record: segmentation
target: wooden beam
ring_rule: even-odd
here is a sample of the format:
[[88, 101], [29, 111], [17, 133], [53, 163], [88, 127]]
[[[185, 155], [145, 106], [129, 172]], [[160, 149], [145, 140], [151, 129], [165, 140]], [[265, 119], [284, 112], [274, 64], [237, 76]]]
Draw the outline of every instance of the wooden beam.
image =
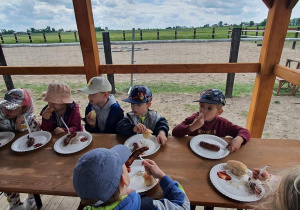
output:
[[273, 1], [275, 0], [263, 0], [263, 1], [268, 8], [271, 9], [273, 5]]
[[289, 0], [288, 3], [287, 8], [289, 9], [293, 9], [296, 4], [297, 4], [298, 0]]
[[274, 72], [275, 75], [289, 82], [298, 86], [300, 86], [300, 71], [298, 70], [292, 69], [288, 67], [280, 65], [275, 65]]
[[86, 78], [88, 82], [92, 77], [93, 77], [98, 75], [100, 62], [99, 57], [97, 41], [93, 18], [91, 2], [90, 0], [73, 0], [74, 9], [77, 25], [83, 59], [85, 69], [86, 73]]
[[84, 66], [54, 66], [48, 67], [42, 66], [26, 67], [22, 67], [0, 66], [0, 75], [4, 75], [8, 74], [11, 75], [44, 75], [53, 74], [57, 75], [62, 74], [86, 74]]
[[260, 138], [262, 134], [267, 114], [273, 91], [276, 76], [273, 74], [273, 70], [274, 66], [280, 62], [283, 47], [290, 19], [291, 13], [291, 9], [287, 9], [287, 0], [274, 0], [273, 7], [269, 10], [267, 22], [260, 56], [259, 63], [261, 63], [261, 68], [255, 80], [253, 92], [246, 127], [251, 131], [251, 137], [256, 138]]

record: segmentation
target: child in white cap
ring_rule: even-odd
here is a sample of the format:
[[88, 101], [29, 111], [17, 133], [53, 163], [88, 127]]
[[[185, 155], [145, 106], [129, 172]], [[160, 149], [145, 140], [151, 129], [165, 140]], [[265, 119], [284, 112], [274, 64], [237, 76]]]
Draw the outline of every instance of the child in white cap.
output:
[[124, 115], [124, 111], [123, 110], [110, 92], [113, 88], [107, 79], [101, 76], [97, 76], [90, 79], [86, 87], [79, 90], [84, 93], [88, 94], [89, 103], [86, 108], [85, 113], [85, 123], [86, 121], [85, 127], [86, 131], [93, 133], [116, 133], [116, 127], [119, 121], [123, 119]]
[[[23, 89], [13, 89], [6, 92], [4, 96], [4, 100], [0, 100], [0, 131], [27, 131], [27, 128], [24, 119], [25, 118], [29, 126], [31, 131], [39, 131], [40, 127], [39, 123], [34, 114], [33, 109], [33, 105], [32, 100], [27, 90]], [[4, 193], [7, 198], [9, 205], [8, 210], [24, 210], [31, 209], [36, 205], [33, 194], [28, 194], [28, 197], [22, 203], [20, 200], [20, 193]]]
[[69, 86], [65, 84], [52, 83], [48, 87], [47, 92], [43, 100], [49, 103], [42, 109], [41, 113], [42, 119], [42, 123], [41, 128], [45, 131], [54, 132], [55, 134], [68, 133], [67, 129], [64, 124], [65, 122], [68, 127], [70, 132], [84, 131], [81, 123], [81, 117], [79, 107], [71, 98], [71, 90]]
[[172, 210], [179, 209], [190, 209], [190, 204], [182, 187], [178, 182], [174, 181], [159, 168], [154, 161], [147, 159], [142, 162], [148, 174], [152, 175], [160, 180], [160, 185], [164, 193], [165, 198], [157, 200], [147, 197], [142, 198], [135, 190], [129, 189], [130, 179], [125, 163], [129, 157], [131, 152], [125, 145], [117, 145], [110, 149], [100, 148], [92, 150], [83, 155], [79, 160], [73, 171], [73, 185], [77, 194], [81, 199], [81, 203], [86, 205], [85, 210], [96, 210], [113, 209], [117, 210], [156, 209], [168, 209]]

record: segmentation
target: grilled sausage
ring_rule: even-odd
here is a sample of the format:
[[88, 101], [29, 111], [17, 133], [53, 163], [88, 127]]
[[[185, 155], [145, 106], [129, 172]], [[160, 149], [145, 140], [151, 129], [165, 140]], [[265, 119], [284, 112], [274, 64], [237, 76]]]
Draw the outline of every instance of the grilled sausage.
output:
[[133, 145], [134, 148], [133, 151], [139, 148], [139, 147], [138, 143], [134, 142]]
[[203, 141], [200, 141], [199, 145], [204, 148], [214, 151], [219, 151], [220, 150], [220, 146], [213, 144], [208, 143]]
[[66, 146], [70, 143], [71, 139], [73, 138], [78, 134], [75, 132], [68, 134], [66, 138], [64, 140], [63, 145]]
[[136, 159], [142, 154], [150, 148], [147, 146], [143, 147], [141, 147], [137, 149], [134, 150], [131, 154], [128, 159], [125, 163], [125, 164], [127, 168], [131, 166], [130, 165], [134, 162], [133, 161]]
[[34, 145], [35, 141], [36, 140], [32, 137], [29, 137], [29, 134], [27, 137], [28, 141], [27, 139], [27, 146], [30, 147]]

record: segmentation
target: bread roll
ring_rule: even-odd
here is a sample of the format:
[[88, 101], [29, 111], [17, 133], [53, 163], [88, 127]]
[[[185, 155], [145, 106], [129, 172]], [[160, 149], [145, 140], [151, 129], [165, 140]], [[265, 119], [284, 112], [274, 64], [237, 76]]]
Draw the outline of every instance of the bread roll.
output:
[[145, 185], [148, 186], [150, 186], [154, 184], [155, 182], [155, 181], [154, 177], [146, 172], [143, 174], [143, 176]]
[[149, 139], [151, 136], [153, 132], [149, 129], [145, 129], [147, 130], [143, 133], [143, 137], [147, 139]]
[[231, 170], [232, 173], [237, 176], [242, 176], [246, 174], [248, 170], [246, 165], [239, 161], [231, 160], [229, 160], [226, 165], [229, 170]]
[[54, 111], [54, 108], [48, 106], [45, 111], [45, 112], [50, 114], [51, 113]]
[[94, 120], [96, 119], [96, 114], [95, 110], [91, 110], [93, 111], [89, 112], [87, 116], [91, 119]]

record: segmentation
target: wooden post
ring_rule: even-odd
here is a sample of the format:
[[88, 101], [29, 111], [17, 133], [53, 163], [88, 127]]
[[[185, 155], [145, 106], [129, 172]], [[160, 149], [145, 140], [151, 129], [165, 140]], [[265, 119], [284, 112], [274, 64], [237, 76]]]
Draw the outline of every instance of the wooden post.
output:
[[75, 30], [74, 32], [75, 42], [77, 42], [77, 34]]
[[177, 27], [175, 30], [175, 39], [177, 39]]
[[[3, 75], [3, 78], [5, 82], [7, 90], [9, 90], [14, 89], [14, 85], [12, 80], [11, 75]], [[0, 45], [0, 66], [7, 66], [6, 60], [3, 52], [1, 44]]]
[[60, 31], [59, 33], [58, 31], [59, 42], [62, 42], [61, 37]]
[[247, 26], [245, 29], [245, 34], [247, 37]]
[[265, 29], [264, 27], [263, 30], [262, 35], [264, 38]]
[[[103, 42], [105, 58], [106, 64], [113, 64], [112, 60], [111, 47], [109, 32], [102, 32]], [[109, 81], [112, 86], [112, 90], [111, 93], [114, 94], [116, 93], [114, 78], [114, 74], [107, 74], [107, 77]]]
[[[134, 64], [135, 60], [134, 62], [134, 54], [135, 46], [136, 45], [132, 44], [131, 55], [131, 64]], [[128, 93], [129, 94], [131, 90], [132, 86], [133, 88], [133, 83], [134, 77], [133, 79], [133, 74], [131, 74], [131, 78], [130, 87]], [[132, 28], [132, 41], [135, 41], [135, 28]]]
[[194, 28], [194, 33], [193, 38], [196, 39], [196, 28]]
[[159, 34], [159, 29], [157, 29], [157, 40], [159, 40], [160, 39]]
[[1, 42], [4, 43], [3, 37], [2, 34], [0, 34]]
[[[261, 138], [264, 128], [265, 121], [267, 116], [268, 112], [269, 105], [271, 100], [276, 77], [273, 73], [273, 69], [276, 64], [279, 64], [284, 43], [290, 19], [292, 8], [287, 8], [288, 0], [274, 0], [272, 5], [269, 10], [265, 32], [259, 62], [261, 64], [260, 69], [256, 77], [251, 100], [247, 122], [246, 128], [250, 131], [252, 138]], [[267, 1], [264, 2], [267, 4]]]
[[83, 59], [85, 69], [86, 73], [86, 78], [88, 82], [92, 77], [98, 76], [100, 73], [101, 75], [100, 62], [98, 48], [96, 35], [92, 11], [91, 0], [73, 0], [76, 21], [77, 23], [78, 32]]
[[[255, 35], [257, 39], [259, 27], [257, 27], [256, 30], [256, 34]], [[257, 42], [256, 40], [255, 43]]]
[[43, 33], [44, 42], [47, 42], [45, 33]]
[[215, 28], [213, 28], [212, 31], [212, 39], [214, 39], [215, 35]]
[[123, 29], [123, 41], [125, 41], [126, 40], [125, 35], [125, 31]]
[[[234, 28], [232, 32], [232, 36], [230, 52], [229, 63], [237, 63], [238, 56], [239, 50], [240, 40], [242, 28]], [[232, 94], [233, 88], [234, 83], [235, 73], [228, 73], [227, 76], [226, 88], [225, 95], [226, 98], [232, 98]]]
[[228, 30], [227, 38], [231, 37], [230, 36], [230, 27]]
[[[292, 47], [292, 49], [295, 49], [296, 43], [296, 41], [294, 41]], [[295, 38], [299, 37], [298, 36], [298, 32], [295, 33]], [[295, 30], [299, 31], [300, 29], [300, 27], [296, 27], [298, 28]]]
[[18, 42], [17, 35], [18, 34], [14, 33], [14, 37], [17, 44]]
[[142, 30], [140, 30], [140, 40], [143, 40]]
[[31, 33], [29, 31], [28, 34], [30, 43], [32, 43]]

